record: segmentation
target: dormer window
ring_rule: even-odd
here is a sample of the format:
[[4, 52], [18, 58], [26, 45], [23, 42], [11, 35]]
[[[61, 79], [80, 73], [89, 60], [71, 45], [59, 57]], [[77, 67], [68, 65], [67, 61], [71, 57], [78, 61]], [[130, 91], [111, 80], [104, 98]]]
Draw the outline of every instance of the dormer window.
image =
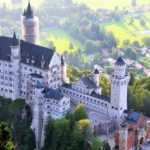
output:
[[32, 59], [31, 62], [33, 66], [35, 64], [35, 60], [33, 56], [32, 55]]
[[41, 65], [42, 68], [44, 68], [45, 63], [44, 56], [42, 56]]

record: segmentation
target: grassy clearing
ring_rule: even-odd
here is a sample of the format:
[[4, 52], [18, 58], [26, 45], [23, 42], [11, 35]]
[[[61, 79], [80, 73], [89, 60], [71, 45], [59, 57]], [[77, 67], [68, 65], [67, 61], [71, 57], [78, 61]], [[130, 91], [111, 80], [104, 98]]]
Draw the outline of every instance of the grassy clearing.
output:
[[[78, 48], [82, 49], [84, 48], [83, 44], [74, 38], [68, 33], [67, 32], [57, 28], [48, 28], [50, 29], [46, 29], [42, 31], [41, 36], [41, 40], [42, 38], [41, 43], [42, 45], [48, 47], [48, 46], [51, 40], [53, 42], [56, 47], [56, 49], [59, 53], [63, 53], [65, 50], [69, 51], [74, 51], [78, 49]], [[69, 46], [71, 42], [74, 46], [74, 49], [70, 50], [69, 50]]]
[[[87, 5], [89, 7], [94, 10], [96, 10], [100, 8], [114, 9], [117, 5], [119, 8], [127, 7], [131, 6], [131, 0], [73, 0], [76, 2], [80, 4], [82, 3]], [[145, 4], [150, 4], [150, 1], [148, 0], [137, 0], [137, 5], [140, 5], [138, 6]]]
[[118, 22], [116, 21], [105, 23], [100, 23], [100, 25], [105, 27], [106, 29], [107, 30], [113, 32], [115, 36], [119, 39], [120, 43], [121, 44], [124, 40], [128, 39], [132, 42], [135, 41], [139, 41], [141, 44], [142, 39], [146, 36], [146, 37], [150, 37], [150, 34], [145, 34], [145, 35], [140, 33], [139, 31], [146, 31], [150, 30], [150, 13], [144, 13], [146, 14], [142, 14], [141, 17], [146, 23], [146, 25], [144, 28], [140, 23], [140, 19], [138, 20], [139, 19], [134, 19], [133, 25], [129, 25], [130, 17], [132, 16], [126, 16], [124, 17], [119, 21]]
[[150, 68], [150, 57], [148, 58], [147, 58], [143, 57], [145, 58], [141, 58], [140, 57], [139, 62], [143, 63], [145, 67]]

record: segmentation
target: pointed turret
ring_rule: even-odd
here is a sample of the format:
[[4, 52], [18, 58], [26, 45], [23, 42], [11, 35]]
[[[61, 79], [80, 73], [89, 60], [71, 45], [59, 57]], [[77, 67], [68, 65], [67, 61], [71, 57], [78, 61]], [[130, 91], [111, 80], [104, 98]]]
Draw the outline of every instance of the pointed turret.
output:
[[25, 14], [26, 18], [30, 19], [33, 18], [33, 10], [32, 10], [30, 2], [29, 2], [27, 7], [27, 11], [26, 9]]
[[19, 40], [17, 39], [15, 31], [14, 32], [12, 40], [12, 46], [18, 46], [19, 44]]
[[93, 81], [98, 88], [99, 86], [99, 72], [97, 68], [95, 70], [94, 68], [93, 77]]
[[119, 57], [115, 63], [115, 65], [125, 65], [126, 64], [122, 57], [120, 55]]
[[61, 54], [61, 65], [64, 65], [65, 64], [63, 56]]
[[24, 8], [23, 16], [26, 16], [26, 10]]
[[62, 55], [61, 54], [61, 59], [60, 57], [61, 63], [61, 78], [62, 82], [66, 82], [66, 73], [67, 75], [66, 70], [66, 64]]
[[99, 72], [97, 68], [96, 68], [94, 72], [94, 74], [99, 74]]

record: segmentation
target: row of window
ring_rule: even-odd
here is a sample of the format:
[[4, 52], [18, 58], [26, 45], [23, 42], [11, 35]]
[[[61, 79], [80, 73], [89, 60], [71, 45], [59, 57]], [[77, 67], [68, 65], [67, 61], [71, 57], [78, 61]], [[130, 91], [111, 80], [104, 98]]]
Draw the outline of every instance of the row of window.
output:
[[[58, 107], [53, 106], [53, 107], [48, 105], [47, 108], [50, 109], [57, 111], [58, 111]], [[66, 107], [63, 107], [63, 111], [67, 110], [66, 109]]]
[[1, 85], [7, 86], [14, 87], [14, 85], [10, 83], [7, 83], [1, 82]]
[[104, 110], [103, 108], [98, 106], [99, 105], [90, 104], [92, 103], [84, 102], [82, 100], [82, 102], [79, 100], [77, 100], [78, 103], [82, 103], [87, 107], [91, 109], [94, 109], [96, 112], [96, 110], [102, 113], [102, 114], [106, 114], [105, 112], [105, 108]]
[[10, 93], [15, 93], [11, 90], [9, 90], [7, 89], [1, 88], [1, 91], [9, 92]]
[[[55, 117], [53, 116], [60, 117], [60, 114], [53, 112], [54, 113], [48, 112], [46, 113], [49, 115], [53, 115], [51, 116]], [[63, 113], [62, 116], [65, 116], [65, 113]]]
[[[7, 66], [11, 68], [13, 66], [10, 64], [5, 64], [5, 67], [7, 67]], [[0, 63], [0, 65], [1, 67], [2, 63]]]
[[107, 103], [102, 102], [100, 103], [100, 101], [89, 97], [85, 95], [83, 95], [73, 92], [69, 91], [64, 89], [63, 92], [69, 94], [70, 94], [79, 98], [81, 98], [85, 100], [87, 100], [94, 103], [97, 103], [98, 105], [101, 104], [103, 106], [107, 107]]
[[[58, 101], [53, 100], [53, 104], [58, 104]], [[52, 102], [52, 100], [47, 99], [46, 101], [49, 103], [50, 102]]]
[[85, 93], [89, 93], [89, 91], [85, 89], [77, 87], [78, 86], [74, 86], [73, 89], [78, 91], [81, 92]]
[[1, 79], [4, 79], [9, 81], [13, 81], [12, 77], [10, 77], [4, 76], [6, 77], [2, 76], [1, 75]]
[[53, 107], [48, 105], [47, 107], [48, 109], [52, 109], [58, 111], [58, 107], [53, 106]]
[[[118, 108], [113, 106], [112, 105], [112, 109], [117, 110], [118, 110]], [[122, 107], [119, 109], [122, 110]]]

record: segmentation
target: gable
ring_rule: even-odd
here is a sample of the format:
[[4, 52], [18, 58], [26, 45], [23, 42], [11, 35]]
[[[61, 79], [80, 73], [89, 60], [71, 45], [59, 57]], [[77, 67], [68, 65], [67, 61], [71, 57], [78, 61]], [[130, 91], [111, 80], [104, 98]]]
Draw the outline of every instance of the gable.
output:
[[50, 68], [55, 65], [57, 64], [58, 65], [62, 64], [61, 63], [61, 61], [59, 55], [55, 52], [52, 58], [51, 59], [50, 63], [49, 64], [49, 68]]
[[[48, 69], [49, 67], [49, 65], [54, 54], [54, 50], [50, 49], [40, 46], [29, 43], [22, 41], [21, 42], [21, 62], [29, 65], [33, 65], [35, 67], [43, 69]], [[34, 60], [34, 63], [32, 63], [32, 60]], [[27, 61], [28, 58], [28, 63]]]
[[91, 80], [89, 76], [85, 76], [83, 77], [74, 84], [77, 86], [79, 86], [90, 89], [97, 88], [93, 81]]
[[75, 83], [73, 84], [76, 86], [80, 86], [85, 88], [86, 87], [82, 80], [81, 79], [79, 80]]

